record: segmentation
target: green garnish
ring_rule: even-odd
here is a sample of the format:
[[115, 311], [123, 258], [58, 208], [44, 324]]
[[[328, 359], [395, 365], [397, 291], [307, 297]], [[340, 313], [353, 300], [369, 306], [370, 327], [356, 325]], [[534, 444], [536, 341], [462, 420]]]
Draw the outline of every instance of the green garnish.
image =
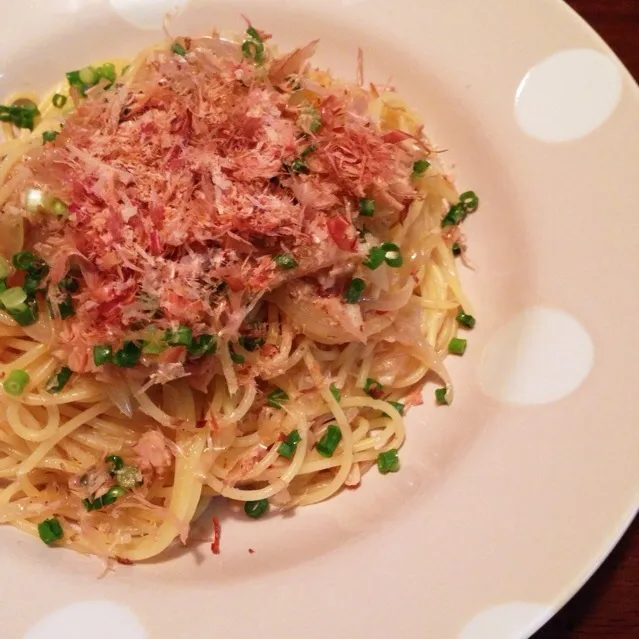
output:
[[278, 254], [273, 256], [273, 261], [281, 268], [285, 270], [289, 270], [297, 267], [298, 264], [291, 254]]
[[412, 177], [414, 178], [422, 176], [430, 166], [430, 162], [422, 159], [414, 162], [413, 167]]
[[296, 174], [309, 174], [310, 170], [306, 164], [303, 159], [297, 158], [293, 160], [289, 166], [290, 171]]
[[329, 388], [330, 391], [333, 397], [337, 402], [341, 402], [341, 390], [338, 388], [333, 384], [331, 384]]
[[233, 348], [232, 344], [229, 344], [229, 353], [232, 361], [237, 364], [241, 364], [245, 363], [245, 357], [241, 354], [235, 352]]
[[62, 302], [58, 304], [58, 308], [60, 315], [61, 319], [66, 319], [71, 316], [75, 315], [75, 311], [72, 298], [70, 295], [67, 295]]
[[43, 144], [46, 144], [47, 142], [51, 142], [55, 140], [59, 133], [59, 132], [51, 130], [47, 130], [42, 133]]
[[21, 369], [14, 369], [8, 374], [3, 383], [3, 388], [6, 393], [13, 396], [17, 396], [21, 395], [30, 380], [29, 374], [25, 371]]
[[244, 349], [250, 352], [254, 352], [258, 347], [262, 346], [265, 342], [263, 338], [244, 336], [239, 336], [238, 342]]
[[462, 251], [461, 247], [458, 242], [454, 242], [451, 248], [453, 256], [457, 257], [458, 256], [462, 253]]
[[246, 515], [254, 519], [259, 519], [268, 512], [269, 508], [269, 503], [267, 499], [262, 499], [255, 501], [247, 501], [244, 506], [244, 510]]
[[459, 197], [460, 203], [467, 213], [471, 213], [476, 212], [479, 206], [479, 199], [474, 191], [468, 191], [463, 193]]
[[67, 97], [61, 94], [56, 93], [53, 97], [52, 99], [52, 103], [54, 107], [61, 109], [66, 105], [67, 101]]
[[316, 149], [316, 145], [312, 144], [308, 146], [301, 152], [300, 157], [304, 158]]
[[24, 289], [25, 288], [15, 286], [7, 289], [0, 294], [0, 304], [9, 311], [24, 304], [27, 299], [27, 294]]
[[301, 440], [298, 430], [292, 430], [288, 435], [285, 440], [281, 443], [278, 449], [279, 454], [288, 459], [291, 459], [296, 451], [297, 445]]
[[34, 128], [35, 120], [40, 114], [39, 110], [36, 104], [31, 101], [26, 101], [21, 105], [16, 105], [10, 106], [0, 105], [0, 122], [5, 122], [10, 123], [19, 128], [25, 128], [31, 130]]
[[38, 315], [38, 307], [37, 302], [33, 299], [31, 299], [26, 302], [12, 309], [7, 309], [7, 313], [21, 326], [28, 326], [33, 324], [37, 321]]
[[249, 27], [246, 31], [248, 38], [243, 43], [241, 48], [244, 56], [253, 59], [256, 64], [260, 64], [264, 58], [264, 49], [263, 40], [259, 33], [253, 27]]
[[109, 463], [112, 467], [112, 471], [110, 471], [110, 474], [113, 475], [124, 467], [124, 462], [121, 456], [113, 454], [110, 455], [106, 456], [105, 461], [108, 465]]
[[476, 319], [471, 315], [466, 314], [461, 309], [456, 317], [457, 322], [461, 325], [466, 327], [470, 329], [474, 328], [476, 323]]
[[165, 333], [165, 341], [171, 346], [190, 346], [193, 340], [192, 329], [187, 326], [181, 325], [174, 329], [167, 329]]
[[351, 280], [351, 281], [343, 296], [346, 303], [350, 304], [354, 304], [358, 302], [366, 286], [365, 281], [359, 278], [355, 278]]
[[451, 339], [448, 345], [448, 352], [455, 355], [460, 355], [460, 356], [464, 354], [467, 346], [467, 339], [455, 338]]
[[12, 262], [16, 269], [23, 270], [28, 270], [39, 258], [32, 251], [24, 250], [13, 255]]
[[454, 226], [462, 222], [466, 218], [467, 214], [465, 210], [461, 204], [457, 204], [451, 206], [449, 210], [443, 219], [441, 225], [443, 227]]
[[380, 474], [386, 474], [390, 472], [397, 472], [400, 467], [400, 463], [397, 449], [394, 448], [387, 451], [379, 453], [377, 460], [377, 464]]
[[377, 269], [385, 261], [390, 267], [397, 268], [403, 264], [403, 259], [397, 245], [389, 242], [385, 242], [381, 246], [371, 248], [368, 255], [367, 259], [363, 261], [363, 265], [372, 270]]
[[38, 524], [38, 533], [40, 538], [45, 544], [50, 545], [59, 540], [63, 537], [63, 531], [58, 518], [54, 517], [43, 521]]
[[190, 356], [197, 357], [216, 352], [217, 346], [217, 338], [215, 335], [203, 334], [193, 339], [187, 349]]
[[113, 353], [112, 346], [108, 345], [95, 345], [93, 348], [93, 358], [95, 366], [100, 366], [110, 362], [113, 360]]
[[448, 405], [449, 403], [447, 396], [447, 390], [444, 386], [443, 388], [439, 388], [435, 390], [435, 397], [437, 405]]
[[72, 375], [71, 369], [64, 365], [59, 371], [48, 380], [47, 385], [47, 391], [52, 394], [59, 393], [66, 385], [70, 379]]
[[76, 278], [71, 275], [67, 275], [66, 277], [61, 280], [58, 284], [58, 289], [66, 291], [69, 293], [76, 293], [79, 289], [79, 282]]
[[122, 487], [118, 485], [114, 485], [108, 490], [106, 494], [102, 496], [101, 500], [102, 502], [102, 506], [107, 506], [113, 504], [119, 498], [125, 495], [127, 491]]
[[280, 388], [277, 388], [267, 395], [268, 404], [272, 407], [277, 409], [281, 409], [281, 403], [289, 399], [288, 395], [285, 391]]
[[330, 424], [325, 433], [317, 444], [316, 449], [321, 456], [328, 457], [332, 457], [342, 438], [342, 434], [340, 428], [334, 424]]
[[372, 217], [375, 211], [376, 205], [375, 200], [364, 198], [360, 198], [359, 201], [359, 214], [363, 216]]
[[174, 42], [171, 48], [172, 52], [178, 55], [183, 57], [185, 56], [187, 52], [185, 48], [180, 44], [176, 42]]
[[141, 346], [136, 341], [125, 341], [121, 349], [115, 352], [113, 359], [114, 363], [119, 367], [128, 368], [133, 367], [137, 365], [141, 356]]

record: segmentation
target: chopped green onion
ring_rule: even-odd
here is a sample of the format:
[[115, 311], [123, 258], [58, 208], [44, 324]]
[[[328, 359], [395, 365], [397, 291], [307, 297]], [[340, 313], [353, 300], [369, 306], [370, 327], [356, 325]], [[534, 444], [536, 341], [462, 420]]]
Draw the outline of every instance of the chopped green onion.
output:
[[95, 366], [100, 366], [110, 362], [113, 360], [113, 351], [111, 345], [95, 345], [93, 348], [93, 358]]
[[334, 424], [330, 424], [325, 433], [317, 444], [316, 449], [322, 456], [331, 458], [342, 438], [342, 434], [340, 428]]
[[289, 270], [297, 267], [298, 265], [297, 261], [289, 254], [278, 254], [273, 256], [273, 261], [281, 268], [285, 270]]
[[245, 336], [239, 336], [238, 342], [244, 349], [250, 352], [254, 352], [258, 347], [262, 346], [266, 341], [262, 338], [253, 337]]
[[385, 260], [388, 265], [393, 268], [399, 268], [403, 263], [403, 259], [399, 251], [399, 248], [395, 243], [386, 242], [381, 245], [381, 249], [385, 252]]
[[329, 389], [332, 395], [336, 402], [340, 402], [341, 400], [341, 390], [338, 388], [333, 384], [331, 384]]
[[435, 390], [435, 397], [437, 405], [448, 405], [449, 403], [447, 395], [447, 388], [443, 387], [444, 388], [439, 388]]
[[110, 88], [116, 79], [116, 73], [114, 63], [106, 62], [97, 69], [98, 74], [100, 78], [104, 78], [111, 83], [104, 88]]
[[58, 217], [64, 217], [68, 212], [68, 207], [65, 202], [64, 202], [58, 198], [53, 198], [47, 208], [53, 214]]
[[237, 364], [241, 364], [245, 363], [245, 357], [241, 354], [235, 352], [231, 344], [229, 344], [229, 353], [232, 361]]
[[7, 290], [8, 286], [7, 288], [6, 280], [4, 279], [0, 279], [0, 293], [1, 293]]
[[13, 396], [17, 396], [21, 395], [30, 380], [29, 374], [25, 371], [21, 369], [13, 369], [8, 375], [4, 381], [3, 384], [4, 391], [8, 394]]
[[31, 296], [35, 295], [38, 290], [41, 279], [40, 277], [29, 274], [26, 275], [23, 285], [23, 288], [26, 295]]
[[58, 289], [66, 291], [70, 293], [76, 293], [79, 289], [79, 284], [78, 279], [71, 275], [67, 275], [66, 277], [61, 280], [58, 284]]
[[456, 317], [457, 322], [461, 325], [466, 327], [470, 329], [474, 328], [476, 323], [476, 319], [471, 315], [466, 314], [461, 309]]
[[40, 538], [46, 545], [50, 545], [59, 540], [63, 537], [63, 532], [62, 527], [58, 519], [54, 517], [55, 518], [50, 518], [43, 521], [38, 524], [38, 533]]
[[121, 469], [117, 470], [115, 474], [119, 485], [126, 489], [131, 490], [141, 483], [139, 469], [135, 466], [123, 466]]
[[110, 473], [112, 476], [116, 472], [120, 470], [124, 467], [124, 462], [121, 456], [113, 454], [106, 456], [105, 461], [106, 463], [111, 465], [113, 469]]
[[272, 408], [280, 409], [283, 402], [289, 399], [288, 395], [285, 391], [280, 388], [276, 388], [275, 390], [270, 393], [267, 397], [268, 403]]
[[303, 160], [299, 158], [295, 158], [291, 163], [289, 167], [290, 171], [297, 174], [309, 174], [310, 172], [309, 168]]
[[107, 506], [116, 503], [117, 499], [125, 495], [127, 491], [119, 485], [114, 485], [101, 498], [103, 506]]
[[53, 106], [57, 108], [61, 109], [66, 105], [67, 101], [67, 97], [61, 94], [55, 93], [52, 99]]
[[35, 118], [40, 115], [37, 105], [30, 100], [26, 100], [20, 105], [15, 104], [10, 106], [0, 105], [0, 122], [5, 122], [10, 123], [19, 128], [24, 128], [33, 130], [35, 122]]
[[174, 329], [168, 329], [165, 333], [165, 339], [170, 346], [190, 346], [193, 340], [192, 329], [186, 326], [181, 325]]
[[458, 242], [454, 242], [451, 248], [453, 256], [457, 257], [458, 256], [462, 253], [462, 251], [461, 247]]
[[56, 393], [61, 392], [72, 376], [72, 372], [70, 368], [66, 366], [62, 366], [58, 373], [54, 375], [48, 380], [47, 385], [47, 391], [52, 394]]
[[264, 58], [264, 46], [261, 41], [250, 39], [246, 39], [243, 43], [241, 47], [244, 56], [253, 59], [256, 64], [260, 64]]
[[422, 176], [430, 166], [430, 162], [422, 159], [414, 162], [413, 167], [412, 177], [414, 178]]
[[10, 310], [20, 306], [27, 300], [27, 294], [22, 287], [12, 287], [0, 294], [0, 302], [6, 309]]
[[460, 203], [464, 209], [468, 213], [473, 213], [478, 209], [479, 205], [479, 199], [474, 191], [468, 191], [460, 194]]
[[33, 324], [37, 321], [38, 315], [38, 306], [36, 300], [28, 300], [27, 302], [11, 309], [7, 309], [8, 314], [21, 326], [28, 326]]
[[296, 450], [297, 444], [302, 440], [297, 429], [290, 432], [287, 437], [280, 445], [278, 448], [278, 453], [284, 457], [288, 459], [292, 458]]
[[122, 348], [115, 352], [113, 359], [114, 362], [117, 366], [125, 368], [130, 368], [137, 365], [141, 356], [141, 347], [136, 341], [125, 341]]
[[263, 40], [259, 33], [254, 27], [250, 26], [249, 26], [246, 31], [247, 34], [254, 40], [258, 42], [262, 42]]
[[17, 269], [21, 270], [25, 270], [29, 269], [32, 265], [38, 258], [32, 251], [25, 250], [17, 253], [12, 257], [13, 264]]
[[268, 512], [269, 508], [269, 503], [267, 499], [262, 499], [255, 501], [247, 501], [244, 506], [244, 510], [246, 515], [254, 519], [260, 518]]
[[363, 216], [372, 217], [375, 211], [376, 203], [374, 199], [360, 198], [359, 201], [359, 214]]
[[215, 335], [203, 334], [198, 337], [193, 339], [191, 343], [187, 348], [188, 352], [191, 356], [197, 357], [216, 352], [217, 346], [217, 338]]
[[301, 152], [300, 157], [304, 158], [316, 149], [316, 145], [312, 144], [308, 146]]
[[321, 127], [322, 126], [322, 122], [318, 115], [316, 116], [311, 119], [309, 126], [311, 133], [317, 133], [317, 132]]
[[348, 287], [343, 296], [347, 304], [354, 304], [358, 302], [366, 286], [365, 281], [359, 278], [354, 278], [350, 283]]
[[386, 252], [380, 247], [374, 247], [369, 250], [367, 259], [363, 261], [363, 265], [372, 270], [376, 269], [382, 264], [383, 264], [386, 257]]
[[99, 73], [95, 68], [91, 66], [87, 66], [79, 70], [78, 74], [78, 78], [80, 82], [84, 85], [91, 86], [95, 85], [99, 80]]
[[367, 394], [375, 399], [379, 399], [383, 393], [383, 385], [375, 379], [371, 378], [367, 378], [365, 383], [364, 390]]
[[12, 268], [10, 262], [0, 255], [0, 279], [5, 279], [10, 276], [12, 272]]
[[453, 226], [457, 225], [465, 219], [467, 215], [466, 211], [461, 204], [457, 204], [451, 206], [449, 210], [443, 219], [441, 223], [441, 227]]
[[180, 44], [176, 42], [174, 42], [171, 48], [172, 52], [178, 55], [183, 57], [185, 56], [187, 52], [185, 48]]
[[467, 345], [467, 339], [455, 338], [451, 339], [448, 345], [448, 352], [452, 354], [459, 355], [463, 355], [466, 349]]
[[46, 144], [47, 142], [51, 142], [55, 140], [59, 133], [58, 131], [48, 130], [42, 133], [43, 144]]
[[58, 308], [60, 315], [61, 319], [66, 319], [71, 316], [75, 315], [75, 311], [72, 298], [70, 295], [67, 295], [62, 302], [58, 304]]
[[401, 416], [404, 414], [405, 406], [404, 404], [398, 402], [392, 401], [388, 401], [388, 403], [392, 405], [398, 412]]
[[397, 472], [400, 467], [400, 463], [397, 449], [395, 448], [379, 453], [377, 459], [377, 464], [380, 474], [386, 474], [390, 472]]

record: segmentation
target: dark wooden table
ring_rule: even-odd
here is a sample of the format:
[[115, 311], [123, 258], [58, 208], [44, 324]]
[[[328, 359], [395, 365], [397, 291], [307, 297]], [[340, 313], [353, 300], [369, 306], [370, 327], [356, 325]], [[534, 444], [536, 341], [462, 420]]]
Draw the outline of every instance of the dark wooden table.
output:
[[[557, 616], [535, 635], [533, 639], [639, 639], [639, 518], [632, 526], [616, 549], [600, 569], [576, 596]], [[569, 4], [589, 22], [609, 44], [629, 69], [635, 78], [639, 80], [639, 0], [567, 0]]]

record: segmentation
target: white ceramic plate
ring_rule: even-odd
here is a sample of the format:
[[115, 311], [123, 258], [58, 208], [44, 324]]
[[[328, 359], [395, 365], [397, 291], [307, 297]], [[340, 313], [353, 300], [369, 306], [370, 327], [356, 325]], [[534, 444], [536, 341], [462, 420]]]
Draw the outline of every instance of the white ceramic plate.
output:
[[466, 357], [450, 364], [457, 388], [455, 406], [438, 411], [430, 401], [411, 413], [401, 472], [389, 478], [369, 473], [360, 489], [290, 516], [254, 522], [223, 513], [222, 555], [211, 557], [205, 544], [198, 552], [178, 552], [164, 561], [117, 569], [101, 581], [95, 560], [51, 549], [13, 530], [0, 530], [0, 561], [4, 638], [126, 639], [223, 638], [307, 639], [377, 637], [452, 639], [516, 639], [528, 636], [565, 602], [610, 550], [635, 513], [639, 500], [639, 370], [633, 358], [639, 350], [637, 282], [639, 278], [636, 172], [639, 164], [639, 90], [611, 51], [559, 0], [208, 0], [32, 0], [27, 3], [4, 3], [0, 34], [0, 88], [4, 94], [19, 88], [43, 89], [68, 70], [101, 59], [129, 54], [160, 37], [163, 13], [180, 4], [179, 14], [169, 27], [173, 34], [202, 34], [214, 26], [242, 30], [241, 12], [285, 47], [321, 37], [318, 60], [340, 74], [354, 77], [357, 46], [364, 48], [367, 79], [392, 81], [426, 118], [428, 134], [447, 149], [461, 186], [476, 189], [483, 207], [467, 226], [477, 271], [466, 273], [465, 283], [477, 304], [479, 321]]

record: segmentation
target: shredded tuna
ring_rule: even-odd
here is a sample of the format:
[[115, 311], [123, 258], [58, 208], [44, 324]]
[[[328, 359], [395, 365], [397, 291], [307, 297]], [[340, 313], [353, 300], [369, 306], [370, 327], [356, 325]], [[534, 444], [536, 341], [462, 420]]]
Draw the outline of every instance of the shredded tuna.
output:
[[161, 474], [171, 467], [172, 461], [171, 451], [169, 445], [169, 441], [159, 430], [152, 430], [144, 433], [140, 438], [137, 444], [133, 448], [137, 456], [136, 460], [136, 464], [143, 472], [151, 470]]

